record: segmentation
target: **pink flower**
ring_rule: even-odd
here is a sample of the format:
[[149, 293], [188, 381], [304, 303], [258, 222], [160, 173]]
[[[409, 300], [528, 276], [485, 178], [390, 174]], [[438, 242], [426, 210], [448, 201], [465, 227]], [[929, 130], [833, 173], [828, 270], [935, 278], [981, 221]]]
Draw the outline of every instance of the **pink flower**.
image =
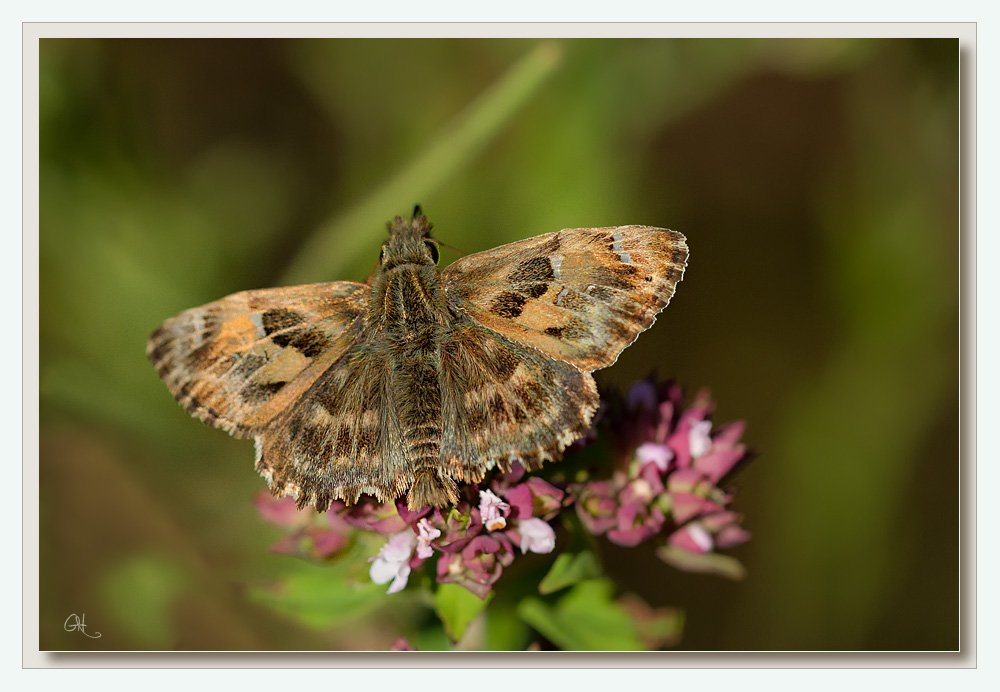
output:
[[510, 487], [503, 493], [511, 508], [510, 516], [517, 519], [524, 519], [536, 516], [548, 519], [556, 515], [562, 508], [566, 493], [539, 477], [530, 477], [524, 482]]
[[741, 527], [742, 517], [729, 509], [734, 496], [721, 484], [751, 457], [740, 440], [745, 426], [741, 421], [713, 428], [711, 417], [714, 406], [707, 390], [701, 390], [687, 407], [680, 386], [650, 377], [632, 386], [626, 394], [604, 398], [586, 440], [566, 450], [567, 462], [544, 479], [527, 473], [523, 465], [515, 461], [507, 472], [498, 467], [478, 481], [461, 486], [457, 503], [446, 507], [409, 510], [405, 496], [388, 503], [366, 494], [350, 507], [340, 500], [332, 502], [327, 513], [295, 510], [294, 501], [261, 497], [256, 501], [262, 517], [288, 532], [272, 549], [308, 559], [327, 561], [350, 545], [354, 530], [377, 532], [388, 538], [376, 556], [370, 559], [370, 578], [393, 594], [405, 588], [412, 570], [421, 570], [425, 561], [436, 556], [437, 583], [456, 583], [485, 599], [503, 571], [516, 557], [515, 545], [523, 552], [553, 553], [557, 545], [552, 523], [573, 504], [582, 529], [620, 546], [635, 546], [651, 540], [669, 563], [683, 569], [700, 569], [734, 560], [714, 553], [746, 542], [751, 535]]
[[549, 524], [538, 517], [518, 520], [516, 530], [520, 537], [520, 545], [522, 552], [549, 553], [555, 548], [555, 533]]
[[377, 584], [384, 584], [392, 581], [386, 593], [396, 593], [402, 590], [406, 585], [411, 569], [409, 563], [418, 538], [409, 528], [404, 530], [391, 536], [376, 556], [369, 559], [372, 564], [370, 570], [370, 579]]
[[480, 503], [479, 508], [482, 521], [486, 528], [492, 532], [506, 527], [506, 521], [504, 513], [509, 512], [510, 506], [499, 497], [489, 490], [480, 490]]
[[714, 546], [712, 535], [705, 527], [698, 523], [689, 523], [676, 531], [669, 537], [668, 543], [684, 550], [695, 553], [701, 554], [706, 553], [712, 550]]
[[417, 525], [419, 532], [417, 540], [416, 554], [418, 558], [425, 559], [431, 557], [433, 550], [431, 546], [431, 542], [442, 535], [441, 531], [430, 524], [426, 518], [422, 518]]

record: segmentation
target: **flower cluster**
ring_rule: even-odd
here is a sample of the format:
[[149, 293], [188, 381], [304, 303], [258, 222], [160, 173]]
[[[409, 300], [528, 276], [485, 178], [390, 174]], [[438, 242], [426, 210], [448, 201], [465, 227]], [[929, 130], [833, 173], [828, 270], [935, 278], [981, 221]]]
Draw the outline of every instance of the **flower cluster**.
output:
[[[714, 430], [709, 417], [712, 407], [707, 392], [700, 392], [691, 406], [683, 410], [681, 389], [673, 383], [648, 379], [635, 383], [625, 395], [606, 399], [592, 432], [566, 452], [566, 459], [549, 470], [548, 480], [528, 473], [516, 462], [508, 473], [495, 472], [478, 485], [464, 485], [460, 501], [453, 507], [408, 511], [405, 498], [386, 504], [367, 497], [352, 507], [336, 501], [324, 516], [310, 510], [296, 511], [292, 498], [274, 499], [264, 493], [257, 499], [262, 517], [291, 531], [272, 548], [276, 551], [313, 559], [329, 559], [348, 546], [355, 529], [384, 534], [386, 542], [370, 561], [369, 577], [377, 584], [388, 584], [389, 594], [404, 589], [412, 572], [434, 558], [437, 583], [457, 583], [483, 599], [519, 553], [551, 553], [556, 546], [556, 531], [564, 511], [574, 512], [585, 529], [623, 547], [654, 540], [668, 550], [656, 553], [683, 569], [700, 568], [689, 559], [744, 542], [750, 535], [739, 526], [741, 517], [727, 508], [733, 497], [718, 485], [748, 453], [739, 441], [743, 428], [741, 421]], [[574, 468], [573, 459], [583, 447], [603, 439], [613, 450], [600, 468]], [[687, 559], [669, 559], [680, 554]]]
[[739, 442], [745, 425], [740, 421], [714, 429], [709, 418], [713, 407], [707, 391], [700, 391], [691, 407], [682, 409], [682, 389], [672, 382], [659, 383], [650, 378], [634, 384], [624, 397], [612, 399], [600, 427], [616, 451], [615, 467], [610, 478], [573, 483], [569, 487], [579, 519], [593, 535], [604, 535], [613, 543], [629, 547], [661, 536], [668, 545], [694, 555], [709, 553], [715, 549], [733, 547], [748, 540], [750, 534], [740, 527], [741, 516], [726, 508], [734, 497], [718, 486], [748, 454], [744, 445]]

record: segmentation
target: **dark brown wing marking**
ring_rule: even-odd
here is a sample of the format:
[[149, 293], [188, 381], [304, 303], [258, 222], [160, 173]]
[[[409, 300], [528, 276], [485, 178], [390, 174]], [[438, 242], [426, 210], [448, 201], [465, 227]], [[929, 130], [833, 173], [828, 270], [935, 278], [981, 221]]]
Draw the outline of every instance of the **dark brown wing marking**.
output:
[[284, 415], [257, 436], [257, 469], [268, 481], [273, 493], [278, 495], [295, 494], [299, 508], [313, 503], [318, 511], [324, 511], [335, 497], [354, 504], [362, 493], [372, 494], [385, 502], [402, 494], [413, 482], [413, 471], [407, 462], [403, 440], [403, 432], [394, 402], [390, 361], [361, 340], [322, 373]]
[[588, 372], [613, 364], [620, 352], [654, 322], [656, 314], [666, 306], [683, 274], [688, 254], [685, 238], [675, 231], [643, 226], [625, 226], [608, 228], [568, 229], [505, 245], [492, 250], [469, 255], [451, 264], [441, 274], [450, 307], [464, 312], [486, 327]]
[[335, 359], [343, 353], [356, 337], [358, 317], [363, 314], [367, 302], [368, 286], [347, 281], [302, 286], [246, 291], [183, 312], [165, 322], [148, 339], [147, 354], [175, 398], [194, 416], [237, 437], [249, 437], [289, 407]]

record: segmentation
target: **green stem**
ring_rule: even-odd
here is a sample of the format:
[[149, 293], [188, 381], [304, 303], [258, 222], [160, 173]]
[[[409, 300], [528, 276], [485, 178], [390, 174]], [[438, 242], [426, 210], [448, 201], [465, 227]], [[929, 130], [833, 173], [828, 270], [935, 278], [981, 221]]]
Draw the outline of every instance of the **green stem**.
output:
[[282, 277], [282, 284], [307, 283], [345, 274], [360, 262], [369, 265], [365, 255], [384, 231], [384, 224], [395, 214], [408, 210], [453, 176], [477, 154], [502, 128], [557, 69], [562, 59], [562, 49], [554, 42], [543, 42], [516, 63], [505, 75], [482, 94], [451, 124], [443, 131], [423, 153], [354, 207], [330, 219], [307, 240]]

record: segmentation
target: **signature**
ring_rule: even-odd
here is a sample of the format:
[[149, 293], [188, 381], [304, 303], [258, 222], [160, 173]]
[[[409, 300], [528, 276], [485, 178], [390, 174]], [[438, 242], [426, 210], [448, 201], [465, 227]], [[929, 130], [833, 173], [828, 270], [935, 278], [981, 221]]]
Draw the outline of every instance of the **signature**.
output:
[[90, 638], [100, 638], [102, 633], [91, 634], [86, 631], [85, 614], [78, 616], [75, 614], [70, 614], [64, 623], [64, 629], [67, 631], [78, 631]]

